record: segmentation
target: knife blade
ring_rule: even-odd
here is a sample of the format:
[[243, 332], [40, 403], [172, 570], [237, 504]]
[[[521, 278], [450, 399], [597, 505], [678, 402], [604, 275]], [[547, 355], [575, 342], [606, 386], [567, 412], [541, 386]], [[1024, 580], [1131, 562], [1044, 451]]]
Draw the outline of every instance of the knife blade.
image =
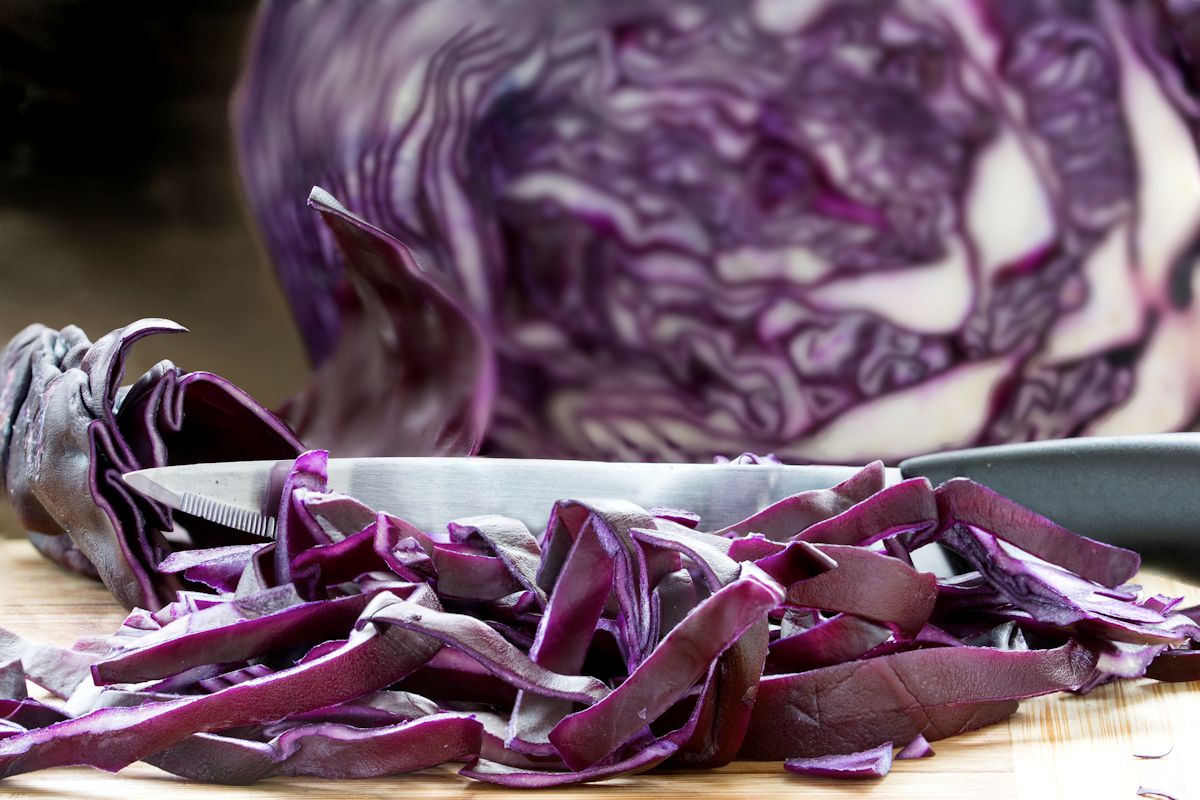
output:
[[[438, 458], [330, 459], [330, 489], [356, 497], [374, 508], [402, 516], [425, 530], [440, 530], [450, 519], [479, 514], [502, 514], [519, 519], [534, 531], [541, 529], [554, 502], [561, 499], [626, 499], [644, 506], [679, 507], [699, 514], [709, 530], [744, 519], [768, 504], [800, 491], [834, 486], [859, 468], [840, 466], [662, 464], [477, 458]], [[907, 460], [886, 471], [887, 484], [922, 475], [936, 484], [955, 476], [971, 477], [1082, 535], [1136, 550], [1154, 567], [1193, 580], [1200, 574], [1200, 432], [1063, 439], [940, 452]], [[277, 503], [291, 461], [174, 465], [126, 474], [128, 485], [174, 509], [262, 536], [273, 537]]]
[[[377, 510], [399, 515], [423, 530], [438, 530], [454, 519], [481, 514], [501, 514], [520, 520], [532, 530], [541, 530], [555, 501], [567, 498], [585, 500], [624, 499], [646, 507], [682, 508], [700, 515], [709, 530], [740, 521], [773, 502], [802, 491], [833, 486], [861, 469], [845, 466], [635, 463], [456, 457], [330, 458], [328, 473], [330, 490], [352, 496]], [[124, 476], [127, 485], [181, 512], [272, 539], [280, 495], [291, 461], [250, 461], [171, 466], [134, 471]], [[889, 484], [900, 480], [899, 470], [892, 468], [885, 473]]]

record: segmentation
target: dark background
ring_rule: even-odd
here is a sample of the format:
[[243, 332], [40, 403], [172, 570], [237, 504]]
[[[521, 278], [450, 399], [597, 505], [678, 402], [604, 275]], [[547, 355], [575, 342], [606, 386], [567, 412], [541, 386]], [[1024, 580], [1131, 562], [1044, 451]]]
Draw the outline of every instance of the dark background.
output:
[[[189, 335], [154, 337], [136, 345], [129, 378], [164, 357], [189, 370], [211, 370], [229, 378], [272, 407], [301, 384], [308, 370], [290, 316], [248, 217], [236, 172], [227, 112], [228, 97], [237, 77], [255, 3], [239, 0], [197, 2], [108, 0], [0, 0], [0, 343], [35, 321], [56, 327], [77, 323], [94, 339], [141, 316], [166, 316], [192, 329]], [[0, 515], [0, 529], [12, 529], [10, 518]]]

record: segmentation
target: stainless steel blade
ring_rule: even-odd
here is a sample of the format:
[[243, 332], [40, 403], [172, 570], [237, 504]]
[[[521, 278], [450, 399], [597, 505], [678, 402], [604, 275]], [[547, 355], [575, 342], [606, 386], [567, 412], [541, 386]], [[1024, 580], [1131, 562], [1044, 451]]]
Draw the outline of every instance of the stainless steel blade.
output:
[[[365, 458], [329, 460], [329, 490], [350, 495], [374, 508], [401, 516], [424, 530], [438, 530], [455, 518], [483, 514], [500, 514], [518, 519], [535, 531], [543, 529], [553, 503], [561, 499], [625, 499], [646, 507], [675, 507], [698, 513], [709, 530], [739, 521], [775, 501], [801, 491], [833, 486], [857, 471], [858, 467], [826, 466], [628, 463], [484, 458]], [[219, 463], [155, 468], [125, 474], [129, 486], [171, 507], [203, 518], [266, 537], [274, 536], [274, 519], [284, 478], [292, 461]], [[899, 470], [888, 469], [888, 483], [899, 481]]]

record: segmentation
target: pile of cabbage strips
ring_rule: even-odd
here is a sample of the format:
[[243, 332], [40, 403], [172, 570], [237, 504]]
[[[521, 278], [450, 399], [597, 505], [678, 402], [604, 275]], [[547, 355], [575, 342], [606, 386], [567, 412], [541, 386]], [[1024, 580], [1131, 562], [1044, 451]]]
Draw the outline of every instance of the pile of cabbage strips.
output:
[[[882, 462], [874, 462], [835, 487], [792, 495], [725, 529], [709, 530], [688, 510], [563, 499], [550, 508], [544, 533], [497, 514], [456, 519], [445, 530], [427, 531], [327, 488], [327, 452], [314, 449], [297, 456], [281, 493], [277, 540], [175, 551], [156, 570], [188, 586], [157, 609], [135, 608], [115, 634], [84, 636], [69, 650], [40, 645], [0, 629], [0, 777], [79, 763], [114, 771], [140, 760], [193, 780], [242, 784], [273, 776], [375, 777], [455, 762], [461, 776], [517, 787], [539, 787], [607, 779], [659, 766], [713, 768], [737, 759], [779, 760], [801, 774], [872, 778], [886, 774], [893, 758], [931, 756], [929, 742], [1006, 719], [1024, 698], [1062, 691], [1085, 692], [1116, 678], [1200, 679], [1200, 607], [1181, 609], [1181, 598], [1142, 595], [1129, 581], [1140, 565], [1137, 554], [1079, 536], [965, 478], [933, 488], [921, 477], [885, 487]], [[939, 576], [914, 567], [912, 553], [935, 542], [959, 554], [963, 571]], [[25, 696], [27, 678], [66, 702]]]

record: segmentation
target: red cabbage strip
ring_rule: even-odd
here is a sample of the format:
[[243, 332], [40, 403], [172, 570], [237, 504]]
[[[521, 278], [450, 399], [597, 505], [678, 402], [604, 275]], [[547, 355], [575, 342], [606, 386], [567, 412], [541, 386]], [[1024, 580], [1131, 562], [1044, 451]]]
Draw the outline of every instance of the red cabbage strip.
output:
[[0, 659], [0, 699], [22, 700], [27, 696], [26, 676], [20, 658], [10, 657], [9, 658]]
[[319, 367], [307, 389], [293, 398], [284, 413], [304, 440], [319, 445], [336, 443], [340, 455], [464, 455], [476, 452], [488, 426], [496, 378], [490, 342], [476, 318], [433, 273], [419, 268], [408, 249], [393, 237], [349, 212], [327, 193], [314, 186], [309, 199], [336, 241], [346, 270], [337, 294], [342, 331], [334, 355]]
[[517, 520], [497, 515], [485, 515], [459, 519], [451, 522], [448, 529], [451, 536], [455, 541], [467, 541], [474, 538], [482, 539], [506, 565], [515, 580], [534, 595], [539, 607], [545, 607], [547, 596], [537, 582], [537, 575], [541, 560], [541, 549], [536, 539], [524, 524]]
[[893, 756], [893, 745], [890, 741], [870, 749], [858, 752], [802, 758], [791, 758], [784, 761], [785, 770], [798, 774], [809, 776], [841, 778], [881, 778], [887, 775], [891, 768]]
[[935, 753], [932, 747], [923, 735], [919, 735], [901, 749], [894, 757], [898, 760], [903, 760], [918, 759], [932, 757]]
[[408, 580], [418, 581], [436, 577], [436, 569], [431, 556], [434, 544], [427, 535], [405, 520], [381, 512], [376, 516], [374, 547], [376, 552], [394, 573]]
[[719, 543], [729, 541], [718, 537], [699, 533], [665, 521], [660, 521], [654, 529], [636, 529], [632, 531], [634, 538], [645, 544], [678, 552], [684, 554], [700, 568], [710, 588], [714, 590], [737, 580], [741, 573], [741, 564], [726, 555], [727, 548]]
[[[630, 755], [617, 756], [581, 770], [561, 771], [559, 767], [547, 766], [541, 768], [500, 763], [482, 758], [462, 769], [459, 774], [479, 780], [517, 788], [539, 788], [602, 780], [646, 771], [668, 759], [679, 750], [681, 744], [692, 739], [703, 716], [703, 707], [697, 703], [683, 726], [658, 739], [641, 739]], [[708, 695], [717, 668], [710, 667], [701, 695]], [[513, 760], [510, 754], [505, 760]]]
[[845, 512], [855, 505], [874, 495], [884, 488], [884, 466], [882, 461], [874, 461], [845, 481], [831, 488], [805, 491], [779, 501], [740, 522], [714, 532], [718, 536], [737, 537], [756, 532], [774, 541], [786, 541], [814, 525]]
[[279, 776], [312, 776], [331, 779], [361, 779], [414, 771], [453, 760], [477, 756], [481, 746], [482, 725], [471, 718], [456, 714], [437, 714], [397, 725], [364, 729], [335, 723], [326, 723], [293, 728], [264, 743], [204, 733], [190, 736], [170, 748], [144, 759], [149, 763], [173, 774], [199, 781], [235, 785], [248, 784], [264, 778]]
[[1089, 680], [1095, 672], [1096, 655], [1078, 644], [1070, 643], [1055, 649], [1023, 652], [964, 647], [916, 650], [794, 674], [763, 677], [741, 756], [753, 759], [775, 760], [800, 756], [807, 757], [868, 749], [889, 741], [909, 741], [920, 733], [933, 740], [952, 735], [977, 721], [972, 706], [978, 706], [983, 718], [993, 722], [1004, 707], [991, 705], [1079, 687]]
[[1148, 667], [1167, 646], [1162, 644], [1136, 644], [1114, 641], [1090, 645], [1098, 653], [1097, 672], [1102, 674], [1098, 678], [1107, 679], [1113, 677], [1135, 678], [1144, 675]]
[[636, 735], [684, 695], [710, 667], [712, 661], [752, 625], [782, 601], [783, 591], [775, 582], [752, 566], [747, 565], [740, 578], [704, 600], [669, 634], [623, 683], [604, 699], [589, 707], [566, 717], [551, 731], [549, 738], [565, 762], [575, 770], [589, 767], [613, 752]]
[[[256, 552], [250, 557], [235, 589], [235, 597], [241, 597], [262, 592], [276, 586], [274, 562], [276, 545], [274, 542]], [[295, 591], [295, 587], [291, 584], [284, 584]]]
[[666, 760], [679, 749], [678, 743], [668, 739], [660, 739], [637, 750], [627, 758], [588, 767], [580, 770], [568, 772], [538, 771], [509, 766], [481, 759], [460, 770], [459, 774], [469, 778], [513, 788], [542, 788], [603, 780], [630, 775], [649, 770]]
[[234, 545], [197, 550], [177, 551], [169, 555], [157, 568], [163, 573], [182, 573], [187, 580], [201, 583], [219, 592], [233, 592], [250, 559], [269, 544]]
[[292, 578], [303, 597], [315, 600], [327, 596], [326, 587], [352, 581], [365, 573], [385, 568], [385, 563], [375, 550], [376, 528], [372, 522], [358, 532], [350, 535], [340, 541], [309, 548], [299, 553], [291, 564]]
[[1146, 669], [1145, 676], [1156, 680], [1170, 682], [1180, 682], [1200, 680], [1200, 650], [1169, 649], [1158, 655]]
[[439, 594], [460, 599], [494, 601], [520, 591], [522, 586], [511, 573], [508, 565], [498, 557], [454, 549], [435, 544], [432, 550], [432, 561], [437, 574], [437, 587]]
[[913, 478], [883, 489], [838, 515], [815, 524], [793, 537], [803, 541], [833, 544], [866, 546], [892, 535], [911, 535], [918, 538], [923, 531], [934, 530], [938, 521], [938, 510], [931, 485], [926, 478]]
[[1179, 643], [1189, 636], [1200, 637], [1200, 628], [1183, 616], [1165, 617], [1152, 609], [1113, 596], [1101, 585], [1084, 579], [1052, 564], [1023, 556], [1015, 547], [1002, 547], [996, 537], [970, 526], [958, 525], [942, 534], [942, 541], [968, 560], [1006, 600], [1029, 614], [1035, 621], [1085, 633], [1090, 632], [1107, 639], [1136, 643]]
[[[420, 582], [436, 574], [429, 555], [434, 545], [430, 538], [406, 521], [385, 513], [372, 513], [362, 528], [339, 541], [312, 547], [301, 552], [293, 559], [291, 567], [293, 578], [311, 600], [327, 594], [324, 590], [330, 586], [355, 580], [366, 573], [389, 569], [405, 581]], [[307, 492], [301, 501], [311, 512], [313, 495]], [[327, 498], [333, 495], [317, 494], [318, 498]]]
[[557, 756], [529, 756], [507, 748], [505, 742], [509, 725], [509, 717], [500, 714], [489, 712], [473, 712], [472, 716], [483, 725], [483, 739], [479, 757], [481, 762], [489, 762], [518, 769], [539, 772], [543, 771], [550, 772], [554, 771], [567, 772], [567, 768]]
[[309, 711], [290, 714], [288, 718], [261, 726], [263, 736], [272, 737], [292, 728], [319, 723], [337, 723], [361, 728], [389, 726], [436, 714], [439, 710], [437, 704], [425, 697], [407, 692], [391, 690], [381, 690], [368, 693], [355, 699]]
[[[696, 731], [673, 758], [675, 762], [694, 767], [712, 768], [722, 766], [735, 758], [748, 724], [758, 681], [762, 673], [769, 636], [766, 619], [748, 629], [718, 660], [715, 672], [698, 701]], [[635, 529], [634, 536], [643, 543], [684, 553], [703, 571], [712, 590], [733, 583], [741, 573], [741, 565], [722, 554], [729, 548], [730, 540], [713, 535], [696, 532], [664, 520], [658, 522], [658, 530]]]
[[470, 655], [452, 647], [443, 647], [424, 665], [405, 678], [396, 688], [427, 697], [446, 707], [457, 708], [464, 704], [471, 706], [480, 704], [501, 709], [511, 708], [516, 701], [517, 689], [510, 683], [495, 675]]
[[664, 575], [653, 590], [652, 609], [655, 616], [655, 642], [659, 641], [676, 626], [697, 603], [697, 594], [694, 582], [689, 572], [685, 568]]
[[307, 492], [304, 499], [305, 506], [309, 512], [327, 524], [322, 526], [334, 538], [350, 536], [362, 530], [376, 520], [376, 514], [374, 510], [355, 498], [335, 492]]
[[469, 655], [494, 674], [524, 691], [581, 703], [596, 703], [610, 693], [605, 683], [591, 676], [559, 674], [537, 664], [486, 623], [471, 616], [437, 611], [384, 593], [377, 596], [360, 620], [360, 625], [370, 622], [395, 625], [424, 634], [456, 648]]
[[1139, 797], [1152, 798], [1158, 800], [1177, 800], [1176, 795], [1170, 794], [1164, 791], [1149, 787], [1139, 786], [1135, 794]]
[[[548, 602], [538, 626], [530, 657], [542, 667], [564, 674], [575, 674], [581, 669], [591, 638], [611, 592], [617, 596], [623, 653], [637, 657], [654, 644], [650, 640], [650, 589], [644, 554], [633, 538], [633, 529], [654, 526], [653, 518], [636, 505], [616, 500], [589, 504], [572, 501], [555, 503], [543, 545], [544, 558], [538, 576], [538, 585], [548, 590]], [[548, 739], [549, 730], [571, 710], [557, 699], [529, 697], [520, 693], [511, 718], [508, 746], [535, 756], [555, 753]]]
[[[600, 543], [606, 556], [613, 561], [612, 589], [617, 598], [627, 652], [644, 655], [651, 645], [649, 633], [650, 611], [649, 607], [650, 581], [644, 551], [635, 543], [632, 533], [633, 529], [654, 527], [654, 520], [643, 508], [625, 501], [606, 500], [590, 502], [569, 501], [557, 503], [546, 533], [544, 549], [551, 551], [562, 549], [564, 542], [587, 536], [595, 536]], [[537, 583], [545, 589], [547, 581], [554, 583], [558, 576], [548, 569], [544, 561]], [[580, 520], [579, 508], [587, 514]]]
[[[535, 663], [559, 673], [574, 674], [581, 670], [594, 631], [612, 587], [614, 561], [606, 555], [598, 536], [582, 535], [575, 539], [559, 574], [536, 632], [530, 656]], [[551, 728], [570, 711], [570, 705], [548, 698], [532, 697], [519, 693], [510, 722], [508, 747], [533, 755], [556, 754], [547, 737]]]
[[[937, 582], [933, 574], [920, 572], [898, 560], [882, 554], [850, 546], [838, 545], [809, 545], [838, 562], [835, 568], [788, 586], [786, 603], [794, 606], [849, 613], [874, 621], [894, 626], [898, 633], [909, 638], [916, 636], [928, 620], [937, 598]], [[769, 573], [774, 572], [766, 559], [759, 564]], [[781, 557], [782, 553], [769, 559], [773, 562]], [[790, 549], [805, 543], [794, 543]]]
[[[275, 670], [265, 664], [260, 663], [220, 673], [210, 678], [201, 679], [195, 682], [197, 686], [211, 693], [216, 691], [270, 674]], [[183, 675], [184, 674], [153, 685], [149, 690], [160, 692], [165, 691]]]
[[343, 637], [349, 633], [372, 597], [368, 594], [358, 595], [292, 606], [270, 614], [183, 634], [159, 643], [122, 653], [92, 665], [92, 674], [97, 684], [134, 683], [172, 675], [198, 665], [243, 661], [281, 649]]
[[824, 667], [856, 659], [887, 640], [892, 635], [888, 628], [850, 614], [841, 613], [790, 636], [780, 638], [770, 644], [765, 668], [772, 673], [798, 672]]
[[304, 492], [324, 492], [327, 488], [328, 452], [321, 450], [308, 450], [297, 457], [286, 478], [282, 491], [277, 523], [274, 556], [275, 580], [281, 583], [292, 582], [292, 563], [300, 554], [314, 547], [330, 543], [330, 538], [311, 513], [304, 502]]
[[787, 588], [796, 584], [833, 571], [838, 565], [835, 559], [825, 552], [826, 545], [819, 546], [800, 541], [795, 541], [786, 545], [772, 544], [778, 551], [756, 559], [754, 563]]
[[63, 711], [36, 700], [28, 699], [0, 699], [0, 720], [14, 723], [28, 729], [42, 728], [65, 719], [69, 716]]
[[5, 629], [0, 628], [0, 661], [19, 660], [23, 673], [29, 680], [60, 698], [66, 699], [72, 694], [81, 682], [90, 677], [91, 665], [100, 658], [95, 654], [59, 648], [27, 640]]
[[321, 658], [210, 694], [126, 708], [104, 708], [70, 720], [0, 742], [0, 777], [56, 766], [87, 765], [114, 771], [174, 744], [193, 733], [221, 730], [236, 726], [267, 722], [298, 712], [342, 702], [395, 683], [427, 661], [441, 646], [440, 642], [396, 627], [382, 632], [372, 627], [354, 632], [344, 646]]
[[1133, 551], [1096, 541], [1070, 531], [1018, 503], [966, 478], [955, 478], [939, 486], [935, 492], [943, 531], [959, 523], [984, 529], [992, 535], [1044, 560], [1058, 565], [1084, 578], [1109, 587], [1115, 587], [1130, 580], [1140, 567], [1140, 557]]
[[695, 768], [717, 768], [726, 765], [736, 758], [745, 736], [757, 695], [757, 687], [763, 672], [769, 639], [769, 623], [763, 618], [746, 630], [730, 648], [718, 658], [713, 674], [699, 698], [695, 731], [672, 758], [672, 762]]
[[[695, 733], [681, 748], [672, 760], [689, 766], [710, 768], [724, 765], [735, 758], [748, 724], [758, 681], [762, 673], [769, 636], [769, 630], [765, 619], [741, 636], [718, 660], [714, 680], [710, 681], [698, 702], [699, 716]], [[659, 522], [657, 530], [634, 530], [635, 537], [643, 543], [684, 553], [700, 567], [712, 590], [735, 581], [743, 566], [723, 554], [733, 542], [725, 538], [693, 531], [665, 520]], [[819, 564], [803, 573], [805, 578], [830, 565]], [[769, 541], [771, 548], [778, 550], [783, 546]], [[812, 550], [811, 546], [804, 545], [793, 550]], [[805, 568], [813, 566], [805, 558]]]

